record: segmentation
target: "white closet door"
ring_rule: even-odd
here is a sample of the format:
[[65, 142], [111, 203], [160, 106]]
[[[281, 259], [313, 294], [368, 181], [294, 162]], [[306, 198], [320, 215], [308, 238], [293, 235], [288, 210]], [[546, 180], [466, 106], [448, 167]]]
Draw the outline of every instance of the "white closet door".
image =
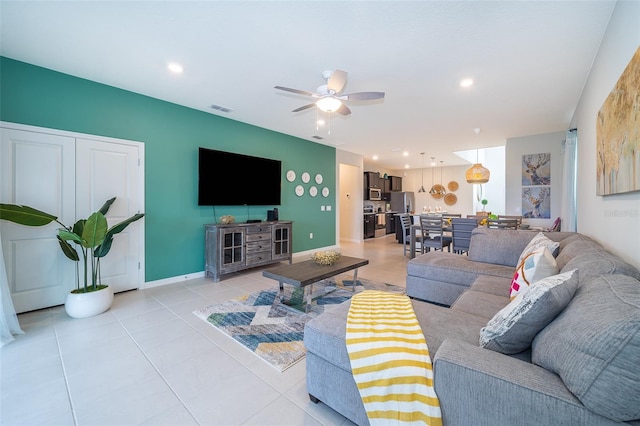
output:
[[[75, 188], [75, 138], [62, 136], [0, 128], [1, 141], [0, 152], [0, 200], [4, 203], [23, 204], [56, 215], [63, 224], [71, 226], [75, 220], [75, 193], [68, 188]], [[59, 247], [56, 235], [60, 225], [55, 222], [43, 227], [28, 227], [1, 220], [0, 227], [8, 280], [16, 313], [24, 312], [64, 303], [67, 293], [74, 288], [76, 280], [75, 264], [65, 257]]]
[[[101, 207], [109, 199], [115, 196], [116, 200], [109, 210], [107, 216], [110, 227], [143, 210], [142, 192], [139, 186], [139, 161], [140, 155], [138, 146], [78, 138], [76, 142], [76, 193], [77, 215], [84, 218]], [[101, 274], [103, 283], [112, 286], [115, 292], [123, 291], [143, 287], [144, 281], [141, 260], [143, 256], [143, 234], [144, 218], [129, 225], [125, 230], [114, 237], [112, 248], [106, 257], [101, 260]]]

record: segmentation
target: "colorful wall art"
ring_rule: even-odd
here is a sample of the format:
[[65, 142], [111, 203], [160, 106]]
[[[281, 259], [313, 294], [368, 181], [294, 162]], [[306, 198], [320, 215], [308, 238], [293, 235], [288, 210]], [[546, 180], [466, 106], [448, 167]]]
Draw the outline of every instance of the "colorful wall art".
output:
[[609, 195], [636, 191], [640, 191], [640, 95], [640, 48], [638, 48], [630, 62], [623, 72], [615, 86], [604, 102], [597, 116], [596, 128], [597, 136], [597, 195]]

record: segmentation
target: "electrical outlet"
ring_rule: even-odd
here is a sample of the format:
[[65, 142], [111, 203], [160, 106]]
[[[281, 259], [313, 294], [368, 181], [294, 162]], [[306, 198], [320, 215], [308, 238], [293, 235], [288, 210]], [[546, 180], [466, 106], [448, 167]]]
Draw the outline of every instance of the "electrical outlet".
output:
[[320, 208], [321, 211], [325, 211], [325, 207], [323, 204]]
[[327, 205], [326, 207], [326, 211], [331, 211], [332, 209], [331, 205]]
[[309, 236], [310, 239], [313, 239], [313, 233], [310, 233]]

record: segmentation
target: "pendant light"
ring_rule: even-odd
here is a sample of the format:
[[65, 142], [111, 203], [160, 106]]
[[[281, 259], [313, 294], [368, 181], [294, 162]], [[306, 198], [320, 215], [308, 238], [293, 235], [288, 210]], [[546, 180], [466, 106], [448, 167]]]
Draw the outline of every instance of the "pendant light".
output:
[[435, 157], [431, 157], [432, 173], [432, 186], [429, 192], [429, 194], [434, 195], [438, 193], [438, 192], [435, 185], [434, 174]]
[[425, 193], [426, 191], [424, 187], [424, 152], [421, 153], [422, 159], [421, 161], [422, 165], [422, 172], [421, 170], [422, 175], [421, 186], [418, 191], [418, 193]]
[[[487, 168], [483, 167], [481, 163], [479, 163], [478, 158], [478, 149], [476, 149], [476, 163], [471, 166], [466, 172], [465, 176], [468, 183], [475, 184], [479, 184], [488, 183], [490, 176], [490, 172]], [[476, 135], [480, 133], [480, 129], [475, 127], [474, 132]]]
[[440, 195], [444, 195], [446, 194], [446, 190], [444, 186], [443, 184], [442, 186], [442, 174], [443, 160], [440, 160], [441, 168], [441, 174], [440, 185], [437, 192]]

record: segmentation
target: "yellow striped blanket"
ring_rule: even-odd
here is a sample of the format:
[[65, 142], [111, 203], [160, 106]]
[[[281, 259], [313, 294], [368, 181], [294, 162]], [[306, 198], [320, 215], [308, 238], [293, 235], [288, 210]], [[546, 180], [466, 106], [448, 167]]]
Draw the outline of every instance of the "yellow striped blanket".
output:
[[442, 425], [441, 413], [438, 399], [433, 388], [433, 373], [427, 345], [409, 298], [407, 296], [378, 291], [366, 290], [352, 297], [347, 321], [346, 340], [353, 375], [363, 401], [371, 425], [413, 424]]

